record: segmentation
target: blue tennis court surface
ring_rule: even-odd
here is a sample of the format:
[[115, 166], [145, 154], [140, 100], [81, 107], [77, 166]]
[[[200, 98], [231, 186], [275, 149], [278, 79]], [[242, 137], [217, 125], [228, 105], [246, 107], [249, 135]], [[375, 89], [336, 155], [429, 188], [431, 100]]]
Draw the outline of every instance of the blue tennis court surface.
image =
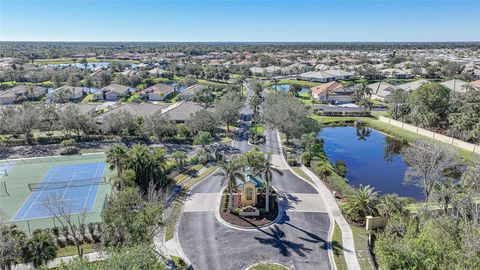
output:
[[84, 212], [91, 212], [94, 204], [100, 181], [103, 175], [105, 167], [105, 163], [90, 163], [86, 164], [62, 165], [52, 167], [27, 199], [22, 207], [15, 216], [14, 221], [52, 216], [46, 209], [44, 205], [45, 200], [54, 198], [57, 200], [61, 200], [64, 205], [68, 207], [68, 211], [72, 214]]

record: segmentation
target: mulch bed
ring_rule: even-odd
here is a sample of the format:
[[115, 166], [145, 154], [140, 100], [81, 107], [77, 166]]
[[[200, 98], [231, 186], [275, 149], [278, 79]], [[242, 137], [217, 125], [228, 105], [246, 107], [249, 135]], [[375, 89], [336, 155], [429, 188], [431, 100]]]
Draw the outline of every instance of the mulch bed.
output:
[[[254, 228], [272, 223], [276, 219], [278, 215], [279, 208], [274, 196], [270, 195], [270, 211], [262, 215], [262, 214], [256, 217], [242, 217], [233, 213], [230, 213], [228, 210], [224, 211], [223, 206], [224, 201], [228, 195], [222, 195], [222, 201], [221, 205], [220, 214], [221, 218], [228, 223], [239, 227], [248, 228]], [[259, 196], [257, 200], [259, 206], [264, 206], [265, 199], [263, 194]], [[238, 196], [234, 196], [234, 209], [241, 206], [237, 205], [239, 201]]]

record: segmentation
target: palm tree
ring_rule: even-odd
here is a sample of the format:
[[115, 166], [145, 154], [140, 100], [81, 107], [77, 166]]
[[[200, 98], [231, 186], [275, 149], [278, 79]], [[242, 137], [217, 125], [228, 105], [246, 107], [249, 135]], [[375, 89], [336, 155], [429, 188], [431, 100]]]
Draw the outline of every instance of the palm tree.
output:
[[106, 156], [106, 161], [111, 164], [111, 169], [116, 168], [117, 173], [117, 177], [118, 177], [120, 181], [120, 185], [119, 190], [123, 190], [125, 184], [123, 178], [123, 170], [128, 157], [127, 153], [128, 149], [124, 146], [120, 144], [115, 144], [107, 151]]
[[233, 191], [237, 186], [237, 180], [245, 181], [245, 177], [241, 171], [243, 167], [242, 161], [237, 157], [225, 162], [220, 165], [220, 172], [216, 174], [222, 176], [221, 185], [223, 185], [226, 181], [227, 185], [227, 189], [229, 193], [229, 211], [232, 211], [233, 205]]
[[171, 158], [175, 161], [176, 165], [180, 168], [183, 168], [185, 164], [187, 157], [186, 153], [182, 151], [176, 151], [172, 153]]
[[345, 207], [346, 213], [352, 220], [360, 222], [364, 222], [366, 215], [374, 215], [378, 214], [377, 204], [379, 203], [378, 194], [373, 187], [360, 185], [360, 187], [355, 190], [354, 194], [347, 198], [347, 201]]
[[251, 107], [253, 111], [253, 114], [254, 116], [257, 115], [258, 111], [258, 107], [261, 105], [262, 101], [260, 97], [260, 96], [255, 94], [250, 98], [250, 102], [249, 102]]
[[380, 204], [378, 205], [378, 209], [381, 216], [390, 217], [394, 215], [395, 214], [399, 214], [404, 215], [407, 211], [405, 207], [406, 206], [405, 201], [400, 198], [397, 194], [385, 194], [380, 200]]
[[23, 252], [22, 256], [25, 262], [29, 263], [31, 262], [36, 269], [41, 266], [47, 264], [47, 262], [53, 259], [57, 256], [57, 249], [58, 249], [53, 240], [49, 235], [43, 232], [35, 233], [27, 242]]
[[273, 174], [273, 170], [283, 176], [283, 172], [273, 167], [271, 161], [272, 157], [271, 153], [268, 153], [266, 158], [263, 159], [263, 161], [258, 170], [258, 173], [261, 174], [266, 185], [266, 190], [265, 197], [266, 201], [265, 210], [268, 214], [269, 210], [269, 198], [270, 188], [272, 184]]

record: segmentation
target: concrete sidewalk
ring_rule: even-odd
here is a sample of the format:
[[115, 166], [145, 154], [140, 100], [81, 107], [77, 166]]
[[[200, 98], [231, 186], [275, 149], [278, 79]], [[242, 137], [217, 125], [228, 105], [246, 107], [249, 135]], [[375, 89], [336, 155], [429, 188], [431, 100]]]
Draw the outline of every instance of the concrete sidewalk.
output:
[[302, 165], [301, 167], [302, 171], [306, 173], [312, 180], [317, 187], [320, 193], [327, 208], [331, 213], [335, 221], [339, 226], [342, 233], [342, 242], [344, 257], [349, 270], [361, 270], [356, 254], [355, 247], [352, 230], [346, 220], [342, 214], [340, 209], [335, 199], [330, 191], [320, 179], [312, 172]]

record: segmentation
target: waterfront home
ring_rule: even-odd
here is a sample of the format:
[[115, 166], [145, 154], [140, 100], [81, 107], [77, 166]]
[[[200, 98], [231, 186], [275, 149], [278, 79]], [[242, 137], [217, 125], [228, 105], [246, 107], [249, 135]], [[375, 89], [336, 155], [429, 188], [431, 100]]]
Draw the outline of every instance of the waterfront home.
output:
[[331, 103], [347, 103], [353, 101], [352, 95], [354, 91], [354, 88], [345, 86], [340, 83], [335, 81], [330, 82], [321, 84], [317, 86], [311, 88], [312, 97], [319, 101]]
[[156, 84], [154, 85], [149, 87], [145, 89], [140, 91], [140, 97], [143, 99], [150, 101], [162, 101], [166, 100], [172, 95], [175, 93], [175, 89], [173, 86], [165, 84]]

